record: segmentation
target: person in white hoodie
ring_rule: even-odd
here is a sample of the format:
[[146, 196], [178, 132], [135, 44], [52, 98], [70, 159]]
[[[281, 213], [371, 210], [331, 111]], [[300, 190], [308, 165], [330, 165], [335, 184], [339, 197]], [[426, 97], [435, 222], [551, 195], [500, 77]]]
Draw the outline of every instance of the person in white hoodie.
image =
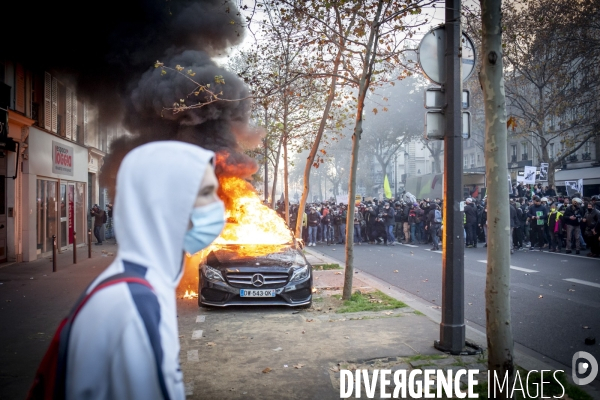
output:
[[179, 342], [176, 306], [176, 288], [182, 276], [184, 250], [192, 254], [208, 246], [221, 232], [225, 220], [224, 207], [216, 193], [218, 182], [214, 173], [214, 153], [197, 146], [180, 142], [164, 141], [146, 144], [131, 151], [123, 160], [117, 176], [116, 198], [114, 205], [115, 233], [120, 245], [114, 262], [86, 289], [87, 294], [105, 280], [120, 274], [143, 277], [151, 285], [152, 289], [140, 284], [121, 282], [97, 291], [81, 309], [73, 322], [67, 348], [65, 395], [66, 399], [185, 399], [183, 378], [179, 363]]

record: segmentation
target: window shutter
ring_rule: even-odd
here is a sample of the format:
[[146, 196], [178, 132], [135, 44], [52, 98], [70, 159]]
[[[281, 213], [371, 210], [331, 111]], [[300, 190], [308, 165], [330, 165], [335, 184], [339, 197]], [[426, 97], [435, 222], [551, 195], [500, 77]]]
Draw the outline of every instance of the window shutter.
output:
[[80, 138], [77, 135], [77, 120], [78, 122], [77, 115], [77, 111], [78, 104], [76, 95], [74, 91], [72, 93], [72, 111], [71, 109], [72, 117], [72, 130], [73, 140], [79, 142]]
[[52, 78], [52, 103], [51, 112], [52, 124], [51, 131], [57, 134], [58, 128], [58, 114], [57, 116], [58, 108], [58, 83], [56, 78]]
[[46, 72], [45, 74], [44, 89], [44, 128], [48, 130], [52, 130], [52, 93], [51, 95], [52, 78], [50, 74]]
[[15, 109], [20, 112], [25, 113], [25, 72], [23, 66], [20, 64], [16, 64], [16, 78], [15, 105]]
[[66, 119], [65, 123], [66, 137], [68, 140], [72, 140], [73, 136], [72, 131], [73, 133], [72, 124], [72, 90], [68, 88], [66, 90]]

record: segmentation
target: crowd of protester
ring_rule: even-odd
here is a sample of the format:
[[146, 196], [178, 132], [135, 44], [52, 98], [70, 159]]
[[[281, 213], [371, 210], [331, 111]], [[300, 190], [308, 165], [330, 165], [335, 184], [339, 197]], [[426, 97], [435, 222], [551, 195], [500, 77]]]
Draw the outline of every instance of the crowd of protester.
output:
[[[542, 250], [552, 252], [562, 252], [579, 254], [583, 250], [589, 249], [588, 257], [600, 257], [600, 196], [584, 197], [577, 193], [571, 196], [558, 195], [552, 187], [539, 185], [531, 186], [515, 184], [508, 200], [510, 213], [511, 253], [517, 250]], [[432, 246], [431, 250], [439, 250], [443, 226], [442, 199], [414, 199], [413, 195], [382, 200], [375, 199], [358, 203], [352, 216], [355, 245], [370, 244], [392, 246], [400, 243], [414, 245], [423, 244]], [[347, 205], [329, 201], [308, 204], [301, 215], [303, 228], [302, 238], [307, 246], [344, 244], [346, 237]], [[487, 247], [487, 229], [488, 225], [487, 198], [479, 199], [466, 197], [463, 216], [465, 244], [466, 248]], [[290, 227], [295, 227], [299, 216], [298, 205], [290, 204]], [[279, 201], [277, 210], [283, 217], [284, 205]]]

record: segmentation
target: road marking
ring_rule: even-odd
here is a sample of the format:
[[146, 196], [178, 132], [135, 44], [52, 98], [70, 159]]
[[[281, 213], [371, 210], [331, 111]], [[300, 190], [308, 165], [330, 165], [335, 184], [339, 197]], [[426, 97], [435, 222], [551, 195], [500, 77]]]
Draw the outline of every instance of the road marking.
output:
[[574, 254], [570, 254], [564, 253], [564, 251], [563, 249], [563, 253], [559, 253], [544, 251], [544, 253], [556, 255], [560, 256], [564, 256], [580, 258], [587, 259], [593, 259], [591, 260], [595, 259], [587, 256], [586, 256]]
[[199, 356], [197, 348], [196, 350], [191, 350], [187, 351], [187, 358], [189, 362], [199, 362]]
[[409, 244], [399, 243], [402, 244], [404, 246], [416, 248], [416, 247], [420, 247], [416, 245]]
[[[540, 271], [514, 266], [511, 265], [510, 268], [516, 270], [523, 272], [530, 273], [535, 273]], [[478, 262], [487, 264], [487, 260], [477, 260]]]
[[202, 338], [203, 330], [194, 330], [192, 335], [192, 339], [195, 340], [200, 339]]
[[428, 251], [436, 253], [443, 254], [443, 251], [437, 250], [425, 249], [423, 250]]
[[600, 288], [600, 284], [598, 283], [581, 280], [572, 278], [564, 279], [566, 281], [567, 281], [584, 285]]
[[196, 319], [196, 323], [205, 322], [205, 315], [198, 315]]

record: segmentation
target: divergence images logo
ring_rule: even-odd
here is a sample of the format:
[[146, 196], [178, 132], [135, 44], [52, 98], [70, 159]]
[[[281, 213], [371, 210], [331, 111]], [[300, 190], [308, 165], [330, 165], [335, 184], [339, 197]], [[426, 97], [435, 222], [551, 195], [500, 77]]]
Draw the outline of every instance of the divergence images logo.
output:
[[[598, 373], [598, 364], [596, 359], [589, 353], [582, 351], [578, 351], [580, 352], [575, 353], [572, 359], [572, 377], [575, 384], [580, 385], [586, 385], [591, 383], [596, 377]], [[580, 378], [580, 376], [585, 376], [587, 373], [587, 377]]]

